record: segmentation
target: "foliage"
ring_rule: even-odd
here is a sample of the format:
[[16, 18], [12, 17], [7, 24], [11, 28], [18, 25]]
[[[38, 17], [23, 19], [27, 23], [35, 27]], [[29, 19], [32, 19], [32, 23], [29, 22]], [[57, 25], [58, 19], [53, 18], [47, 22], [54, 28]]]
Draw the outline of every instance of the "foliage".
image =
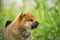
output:
[[[35, 1], [37, 4], [37, 6], [35, 6], [30, 10], [29, 11], [34, 14], [36, 18], [39, 22], [40, 23], [38, 27], [39, 28], [37, 28], [32, 31], [33, 33], [33, 40], [60, 40], [60, 6], [59, 8], [60, 4], [60, 1], [58, 0], [56, 2], [54, 6], [52, 7], [48, 7], [48, 5], [46, 3], [47, 0], [35, 0]], [[3, 30], [5, 27], [4, 28], [5, 22], [7, 19], [11, 19], [13, 22], [14, 18], [18, 15], [18, 13], [26, 10], [25, 6], [21, 7], [22, 8], [17, 10], [13, 9], [14, 5], [14, 4], [15, 3], [11, 4], [10, 8], [6, 10], [1, 10], [0, 13], [0, 40], [3, 40], [1, 38], [2, 34], [1, 36]]]

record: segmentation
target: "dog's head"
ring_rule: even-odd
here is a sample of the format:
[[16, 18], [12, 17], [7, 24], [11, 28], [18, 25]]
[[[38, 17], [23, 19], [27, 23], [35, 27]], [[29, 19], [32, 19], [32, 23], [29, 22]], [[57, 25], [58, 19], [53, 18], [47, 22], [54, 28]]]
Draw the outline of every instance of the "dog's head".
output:
[[20, 14], [18, 19], [20, 23], [21, 26], [22, 24], [25, 28], [29, 29], [32, 29], [37, 28], [38, 24], [39, 24], [37, 20], [36, 22], [34, 15], [31, 14], [31, 13], [25, 12], [27, 13], [22, 13]]
[[[38, 24], [39, 24], [37, 20], [36, 22], [34, 15], [30, 14], [32, 13], [24, 12], [26, 13], [20, 13], [22, 14], [18, 15], [14, 22], [19, 24], [19, 25], [24, 27], [22, 28], [31, 29], [37, 28]], [[11, 22], [9, 19], [6, 23], [6, 27], [7, 26], [12, 23]]]

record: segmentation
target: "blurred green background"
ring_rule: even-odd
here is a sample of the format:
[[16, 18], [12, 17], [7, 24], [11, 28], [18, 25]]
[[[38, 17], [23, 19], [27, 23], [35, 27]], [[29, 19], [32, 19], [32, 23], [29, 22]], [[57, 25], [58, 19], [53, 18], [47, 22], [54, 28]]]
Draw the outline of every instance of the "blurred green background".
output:
[[32, 31], [33, 33], [33, 40], [60, 40], [60, 0], [0, 0], [0, 40], [2, 40], [2, 32], [5, 27], [5, 23], [7, 19], [9, 19], [13, 21], [14, 21], [14, 20], [19, 13], [23, 12], [28, 11], [34, 14], [36, 18], [36, 20], [38, 20], [40, 24], [39, 24], [38, 28], [37, 28]]

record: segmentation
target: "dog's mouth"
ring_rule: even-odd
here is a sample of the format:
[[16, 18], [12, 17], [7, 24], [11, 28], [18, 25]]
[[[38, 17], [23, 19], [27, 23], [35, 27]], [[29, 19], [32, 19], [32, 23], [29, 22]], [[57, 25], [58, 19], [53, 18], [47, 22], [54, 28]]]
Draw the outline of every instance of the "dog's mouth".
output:
[[39, 23], [39, 22], [36, 21], [32, 26], [31, 29], [33, 29], [37, 28], [37, 27]]

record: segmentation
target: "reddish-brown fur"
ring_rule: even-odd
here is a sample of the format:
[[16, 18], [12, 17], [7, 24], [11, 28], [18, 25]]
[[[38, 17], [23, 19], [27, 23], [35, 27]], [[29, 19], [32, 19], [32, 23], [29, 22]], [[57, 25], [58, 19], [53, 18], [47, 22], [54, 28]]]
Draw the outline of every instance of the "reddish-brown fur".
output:
[[[28, 12], [26, 13], [25, 17], [23, 17], [22, 15], [24, 14], [19, 14], [15, 20], [5, 28], [5, 30], [3, 31], [3, 40], [25, 40], [25, 39], [23, 39], [22, 35], [23, 36], [23, 33], [25, 31], [24, 27], [26, 27], [24, 25], [26, 22], [28, 22], [29, 19], [32, 18], [33, 19], [33, 22], [32, 23], [34, 23], [35, 20], [35, 17], [31, 13], [28, 13]], [[32, 40], [31, 35], [30, 35], [30, 39], [26, 39], [26, 40]], [[25, 13], [24, 13], [25, 14]], [[22, 17], [21, 16], [22, 16]], [[23, 17], [23, 18], [22, 17]], [[28, 30], [27, 31], [28, 31]]]

